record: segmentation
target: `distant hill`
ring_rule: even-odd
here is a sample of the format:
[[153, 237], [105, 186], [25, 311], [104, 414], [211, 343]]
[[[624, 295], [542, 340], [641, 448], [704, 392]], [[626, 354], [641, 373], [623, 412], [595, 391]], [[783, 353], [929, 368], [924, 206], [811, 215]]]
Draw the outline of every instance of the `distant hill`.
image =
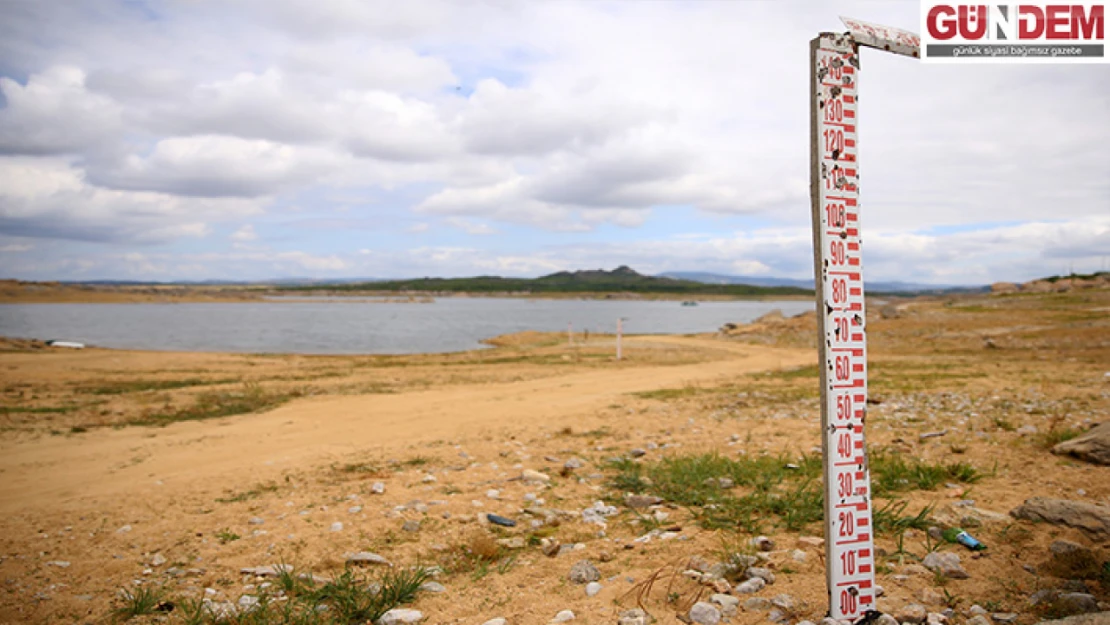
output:
[[[715, 284], [744, 284], [758, 286], [789, 286], [812, 289], [814, 284], [812, 279], [804, 280], [784, 278], [718, 274], [706, 272], [665, 272], [659, 276]], [[927, 293], [964, 291], [969, 292], [980, 292], [989, 290], [989, 286], [975, 286], [939, 285], [893, 281], [869, 281], [865, 281], [866, 290], [879, 293]]]
[[536, 278], [507, 278], [496, 276], [480, 276], [464, 278], [427, 278], [360, 283], [320, 284], [285, 287], [285, 290], [304, 291], [345, 291], [366, 290], [390, 292], [406, 292], [527, 293], [642, 293], [751, 296], [766, 295], [802, 295], [812, 293], [812, 286], [808, 289], [791, 286], [777, 286], [767, 287], [742, 284], [710, 284], [684, 279], [643, 275], [626, 266], [621, 266], [611, 271], [602, 270], [564, 271]]

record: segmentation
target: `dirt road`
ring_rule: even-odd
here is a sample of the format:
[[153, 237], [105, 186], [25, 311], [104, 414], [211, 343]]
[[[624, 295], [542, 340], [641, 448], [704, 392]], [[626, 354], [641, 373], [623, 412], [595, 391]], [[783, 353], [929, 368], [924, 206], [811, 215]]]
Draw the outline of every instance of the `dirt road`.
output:
[[629, 340], [629, 346], [678, 345], [728, 351], [730, 359], [692, 365], [635, 367], [590, 371], [520, 382], [456, 386], [406, 393], [300, 399], [269, 412], [200, 422], [179, 423], [163, 428], [134, 427], [96, 431], [76, 437], [50, 437], [31, 442], [0, 443], [0, 513], [25, 510], [39, 502], [50, 502], [50, 507], [91, 498], [134, 496], [168, 487], [189, 490], [190, 484], [220, 482], [228, 488], [276, 477], [286, 468], [324, 463], [358, 450], [377, 450], [475, 433], [508, 425], [576, 425], [628, 393], [709, 382], [756, 371], [812, 364], [816, 355], [811, 350], [781, 349], [682, 337], [653, 337]]

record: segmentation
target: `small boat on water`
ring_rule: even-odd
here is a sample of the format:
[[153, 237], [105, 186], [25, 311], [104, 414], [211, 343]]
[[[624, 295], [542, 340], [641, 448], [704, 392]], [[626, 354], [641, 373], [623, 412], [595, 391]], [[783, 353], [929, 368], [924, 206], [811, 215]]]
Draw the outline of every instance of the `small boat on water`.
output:
[[86, 346], [82, 343], [70, 341], [49, 340], [45, 342], [48, 346], [57, 347], [69, 348], [74, 349], [82, 349]]
[[699, 304], [695, 301], [689, 300], [691, 301], [683, 301], [681, 305], [684, 306], [696, 306]]

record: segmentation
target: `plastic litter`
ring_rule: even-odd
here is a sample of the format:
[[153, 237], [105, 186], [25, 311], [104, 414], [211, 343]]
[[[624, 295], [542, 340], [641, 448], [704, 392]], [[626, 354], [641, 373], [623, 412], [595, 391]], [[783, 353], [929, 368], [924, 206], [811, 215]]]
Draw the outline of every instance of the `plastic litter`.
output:
[[496, 525], [507, 527], [515, 527], [518, 523], [514, 520], [494, 514], [488, 513], [486, 516], [489, 521], [490, 522]]
[[972, 550], [978, 551], [985, 550], [986, 546], [967, 532], [957, 528], [949, 528], [943, 532], [943, 538], [949, 542], [958, 543]]

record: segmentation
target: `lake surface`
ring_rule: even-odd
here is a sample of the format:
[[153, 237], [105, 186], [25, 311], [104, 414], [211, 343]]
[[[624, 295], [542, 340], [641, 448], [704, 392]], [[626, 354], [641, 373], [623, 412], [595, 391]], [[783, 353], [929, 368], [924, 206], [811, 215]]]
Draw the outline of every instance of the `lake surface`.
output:
[[666, 334], [711, 332], [728, 322], [748, 322], [776, 308], [789, 316], [813, 310], [813, 301], [758, 301], [702, 302], [697, 306], [683, 306], [677, 301], [511, 299], [507, 298], [440, 298], [431, 303], [386, 303], [363, 300], [349, 301], [322, 298], [316, 301], [240, 303], [124, 304], [0, 304], [0, 336], [77, 341], [101, 347], [149, 350], [324, 354], [392, 354], [448, 352], [482, 348], [481, 340], [516, 331], [566, 331], [569, 321], [577, 334], [587, 329], [592, 333], [614, 333], [617, 319], [624, 317], [625, 334]]

